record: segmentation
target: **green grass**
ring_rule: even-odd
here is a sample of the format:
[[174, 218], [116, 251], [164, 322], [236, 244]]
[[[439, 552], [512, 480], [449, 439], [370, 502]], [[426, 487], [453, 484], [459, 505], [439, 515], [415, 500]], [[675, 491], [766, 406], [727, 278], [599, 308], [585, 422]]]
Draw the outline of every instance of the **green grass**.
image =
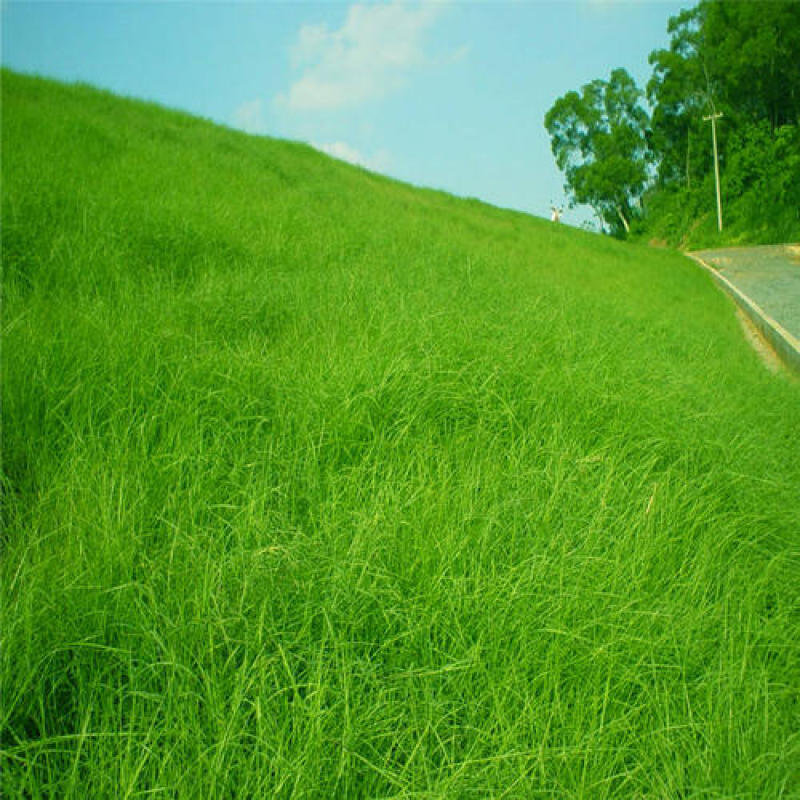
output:
[[723, 230], [719, 232], [718, 227], [714, 179], [708, 175], [699, 189], [689, 193], [685, 188], [655, 190], [645, 199], [646, 217], [635, 223], [633, 239], [642, 242], [661, 243], [684, 250], [713, 249], [723, 247], [780, 244], [800, 241], [800, 207], [792, 201], [779, 202], [764, 189], [765, 178], [757, 185], [738, 195], [731, 196], [731, 191], [723, 180]]
[[800, 792], [800, 386], [768, 372], [744, 340], [731, 303], [691, 261], [390, 181], [325, 157], [307, 147], [243, 134], [153, 106], [3, 71], [3, 379], [2, 732], [5, 797], [352, 798], [796, 798]]

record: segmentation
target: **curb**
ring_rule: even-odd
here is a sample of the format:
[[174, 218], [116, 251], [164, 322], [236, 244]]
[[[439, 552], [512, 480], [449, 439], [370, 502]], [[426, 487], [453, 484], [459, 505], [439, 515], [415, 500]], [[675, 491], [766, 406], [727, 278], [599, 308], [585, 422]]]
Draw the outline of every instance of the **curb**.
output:
[[758, 304], [745, 294], [717, 270], [708, 264], [698, 256], [687, 252], [686, 255], [708, 271], [717, 283], [731, 296], [773, 348], [783, 363], [798, 374], [800, 374], [800, 341], [763, 310]]

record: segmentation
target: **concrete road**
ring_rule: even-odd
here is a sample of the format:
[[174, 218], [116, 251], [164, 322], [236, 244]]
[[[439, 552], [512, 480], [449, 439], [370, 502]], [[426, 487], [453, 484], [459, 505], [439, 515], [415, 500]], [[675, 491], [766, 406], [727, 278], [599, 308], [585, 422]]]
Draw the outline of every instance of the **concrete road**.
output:
[[758, 307], [755, 312], [740, 301], [744, 309], [751, 317], [758, 316], [759, 309], [765, 313], [759, 316], [771, 317], [789, 336], [782, 337], [787, 342], [773, 343], [779, 351], [785, 349], [785, 343], [796, 351], [796, 355], [788, 354], [790, 362], [800, 363], [800, 351], [797, 346], [800, 341], [800, 244], [781, 245], [699, 251], [690, 254], [714, 270], [738, 291]]
[[694, 254], [713, 267], [785, 328], [796, 338], [800, 339], [800, 245], [778, 245], [770, 246], [699, 251]]

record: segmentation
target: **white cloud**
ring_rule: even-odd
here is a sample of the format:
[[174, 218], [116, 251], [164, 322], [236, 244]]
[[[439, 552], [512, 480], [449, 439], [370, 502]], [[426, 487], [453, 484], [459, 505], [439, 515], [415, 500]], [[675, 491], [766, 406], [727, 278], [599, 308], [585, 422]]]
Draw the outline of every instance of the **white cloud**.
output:
[[279, 96], [278, 101], [294, 111], [335, 110], [356, 106], [368, 101], [379, 99], [403, 86], [410, 72], [433, 62], [423, 48], [424, 32], [433, 25], [443, 9], [442, 4], [429, 2], [413, 6], [396, 0], [384, 5], [351, 5], [341, 29], [331, 30], [324, 24], [302, 26], [290, 52], [292, 68], [303, 72], [289, 89], [288, 94]]
[[391, 158], [387, 150], [380, 150], [369, 156], [364, 155], [359, 150], [344, 142], [339, 141], [326, 144], [312, 143], [312, 146], [321, 151], [338, 159], [378, 172], [385, 172], [390, 168]]
[[265, 116], [264, 105], [260, 98], [244, 103], [235, 109], [233, 113], [233, 125], [243, 131], [252, 134], [258, 134], [266, 132], [266, 120]]

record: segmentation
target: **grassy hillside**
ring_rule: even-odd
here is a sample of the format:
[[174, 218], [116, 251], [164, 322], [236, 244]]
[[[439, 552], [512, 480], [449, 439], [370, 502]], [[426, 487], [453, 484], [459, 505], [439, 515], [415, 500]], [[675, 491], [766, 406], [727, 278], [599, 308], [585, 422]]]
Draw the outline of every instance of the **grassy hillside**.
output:
[[731, 303], [688, 258], [633, 246], [377, 177], [295, 144], [253, 137], [142, 103], [4, 72], [2, 76], [3, 415], [2, 700], [3, 788], [7, 797], [279, 797], [283, 798], [788, 797], [800, 792], [800, 492], [800, 386], [767, 371], [743, 339]]

